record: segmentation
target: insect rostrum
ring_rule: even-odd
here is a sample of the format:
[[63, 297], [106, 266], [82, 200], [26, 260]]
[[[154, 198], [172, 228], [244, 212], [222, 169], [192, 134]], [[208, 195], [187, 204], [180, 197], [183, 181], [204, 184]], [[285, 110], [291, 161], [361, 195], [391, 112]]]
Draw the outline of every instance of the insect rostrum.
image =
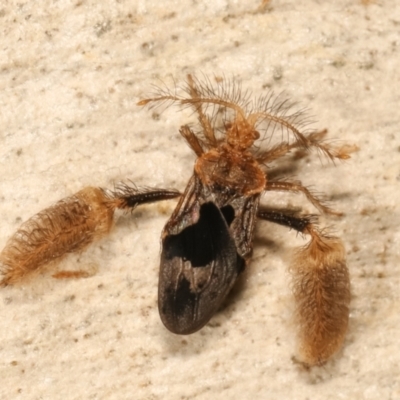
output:
[[122, 184], [112, 191], [98, 188], [87, 188], [32, 217], [10, 238], [0, 255], [0, 266], [3, 285], [13, 283], [29, 272], [66, 253], [83, 249], [96, 238], [109, 232], [115, 208], [132, 209], [138, 205], [181, 196], [178, 205], [163, 229], [158, 292], [159, 313], [164, 324], [170, 331], [179, 334], [190, 334], [202, 328], [219, 308], [251, 257], [255, 224], [259, 219], [283, 225], [309, 236], [309, 243], [297, 251], [290, 268], [297, 311], [300, 342], [300, 360], [308, 365], [322, 364], [342, 346], [348, 324], [350, 295], [349, 275], [346, 265], [344, 248], [340, 240], [317, 227], [317, 217], [313, 215], [302, 215], [286, 209], [276, 209], [260, 206], [261, 195], [267, 191], [282, 191], [302, 193], [320, 212], [338, 214], [299, 182], [267, 177], [267, 169], [281, 158], [296, 150], [307, 151], [315, 150], [332, 160], [349, 158], [350, 151], [346, 146], [336, 147], [323, 141], [326, 131], [309, 132], [301, 131], [306, 123], [301, 113], [292, 112], [287, 103], [274, 101], [273, 97], [262, 97], [253, 101], [235, 82], [224, 82], [213, 85], [208, 81], [202, 82], [189, 75], [182, 95], [170, 90], [159, 90], [154, 97], [139, 101], [139, 105], [168, 102], [192, 109], [198, 115], [198, 126], [183, 125], [180, 129], [180, 133], [197, 156], [192, 176], [182, 196], [177, 190], [138, 188]]

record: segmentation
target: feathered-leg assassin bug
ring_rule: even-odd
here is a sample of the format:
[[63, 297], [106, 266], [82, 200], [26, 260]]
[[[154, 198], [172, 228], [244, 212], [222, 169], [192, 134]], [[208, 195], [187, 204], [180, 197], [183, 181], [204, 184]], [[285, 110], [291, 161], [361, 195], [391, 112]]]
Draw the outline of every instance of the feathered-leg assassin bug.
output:
[[180, 197], [179, 203], [163, 230], [159, 283], [159, 312], [164, 325], [171, 331], [178, 334], [190, 334], [202, 328], [219, 308], [250, 259], [255, 223], [260, 219], [283, 225], [310, 236], [310, 242], [296, 252], [291, 268], [300, 339], [300, 360], [307, 365], [322, 364], [341, 347], [348, 326], [350, 294], [349, 276], [345, 261], [345, 252], [341, 240], [317, 228], [315, 215], [300, 215], [290, 210], [267, 209], [259, 206], [261, 194], [268, 191], [281, 191], [301, 193], [321, 212], [337, 214], [298, 181], [281, 180], [267, 177], [267, 166], [293, 151], [316, 150], [332, 159], [347, 159], [352, 149], [346, 146], [335, 147], [323, 141], [326, 132], [300, 132], [305, 122], [301, 113], [291, 113], [287, 103], [273, 101], [271, 97], [262, 97], [253, 102], [235, 82], [212, 85], [208, 82], [203, 83], [189, 75], [183, 96], [168, 91], [159, 91], [155, 97], [139, 101], [139, 105], [169, 101], [194, 110], [198, 117], [198, 130], [184, 124], [179, 131], [197, 156], [193, 174], [183, 195], [175, 190], [141, 188], [120, 184], [113, 190], [88, 187], [42, 211], [24, 223], [8, 241], [0, 254], [0, 284], [5, 285], [14, 283], [30, 272], [39, 270], [43, 265], [72, 251], [80, 251], [97, 238], [107, 234], [111, 226], [115, 209], [132, 209], [142, 204]]
[[197, 113], [199, 125], [197, 131], [185, 124], [179, 131], [197, 156], [193, 174], [175, 210], [163, 230], [158, 299], [160, 316], [165, 326], [172, 332], [178, 334], [190, 334], [202, 328], [216, 312], [250, 259], [254, 229], [257, 219], [278, 223], [310, 236], [310, 242], [296, 253], [291, 268], [301, 344], [300, 358], [306, 365], [322, 364], [341, 347], [348, 326], [350, 295], [350, 286], [344, 248], [340, 240], [316, 228], [316, 217], [309, 215], [299, 216], [287, 210], [261, 209], [260, 196], [267, 191], [285, 191], [301, 193], [321, 212], [337, 214], [298, 181], [267, 179], [266, 166], [295, 150], [310, 150], [314, 148], [331, 159], [347, 159], [351, 150], [348, 146], [336, 147], [322, 141], [326, 131], [302, 133], [298, 127], [305, 123], [301, 113], [291, 113], [286, 102], [274, 102], [270, 96], [251, 102], [247, 93], [243, 94], [241, 87], [233, 82], [219, 84], [214, 87], [208, 82], [203, 83], [189, 75], [183, 95], [161, 90], [154, 97], [139, 101], [139, 105], [161, 102], [173, 102], [182, 107], [190, 107]]

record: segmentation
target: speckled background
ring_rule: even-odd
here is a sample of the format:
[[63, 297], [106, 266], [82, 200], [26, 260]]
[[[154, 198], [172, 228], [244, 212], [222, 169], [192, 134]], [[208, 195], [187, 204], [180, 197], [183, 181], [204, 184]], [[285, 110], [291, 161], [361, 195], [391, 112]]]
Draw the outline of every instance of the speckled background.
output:
[[[223, 308], [202, 331], [187, 337], [172, 336], [161, 324], [156, 305], [160, 231], [175, 205], [174, 201], [143, 207], [129, 215], [118, 215], [111, 235], [82, 254], [70, 256], [54, 267], [62, 269], [85, 268], [97, 273], [87, 279], [55, 280], [45, 274], [0, 291], [1, 316], [0, 339], [0, 398], [5, 399], [323, 399], [400, 399], [400, 290], [399, 251], [400, 109], [400, 6], [397, 0], [362, 1], [358, 0], [317, 1], [273, 0], [263, 9], [258, 1], [109, 1], [3, 1], [0, 6], [0, 172], [0, 247], [29, 216], [88, 185], [111, 187], [120, 179], [131, 179], [137, 184], [184, 189], [195, 158], [178, 133], [179, 126], [194, 117], [171, 107], [161, 114], [135, 105], [154, 84], [182, 82], [187, 73], [233, 77], [258, 96], [272, 89], [309, 109], [317, 128], [328, 128], [331, 137], [360, 147], [349, 162], [333, 165], [310, 156], [299, 162], [297, 176], [307, 185], [325, 193], [346, 215], [342, 218], [322, 218], [345, 241], [352, 282], [351, 326], [343, 349], [324, 367], [305, 371], [291, 361], [297, 347], [291, 318], [293, 310], [287, 268], [291, 249], [306, 243], [302, 237], [281, 227], [261, 222], [256, 230], [253, 261]], [[314, 212], [301, 196], [269, 194], [262, 199], [267, 204], [299, 206]]]

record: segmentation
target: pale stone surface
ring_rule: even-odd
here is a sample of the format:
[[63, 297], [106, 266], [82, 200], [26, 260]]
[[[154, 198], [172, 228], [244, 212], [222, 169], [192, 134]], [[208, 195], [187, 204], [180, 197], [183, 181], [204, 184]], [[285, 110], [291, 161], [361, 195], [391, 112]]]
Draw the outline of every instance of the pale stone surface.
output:
[[[323, 399], [400, 399], [399, 335], [400, 327], [400, 214], [399, 201], [400, 159], [399, 113], [400, 95], [400, 6], [397, 0], [362, 2], [358, 0], [318, 1], [273, 0], [265, 12], [256, 12], [260, 3], [231, 1], [66, 1], [4, 1], [0, 6], [0, 166], [0, 246], [32, 214], [89, 184], [107, 187], [124, 178], [139, 184], [183, 189], [191, 173], [194, 157], [177, 130], [192, 117], [171, 107], [160, 116], [135, 104], [147, 94], [152, 84], [183, 82], [187, 73], [234, 77], [258, 96], [272, 89], [309, 108], [318, 128], [329, 128], [330, 137], [360, 146], [350, 161], [333, 166], [309, 156], [300, 163], [298, 176], [306, 184], [326, 193], [347, 216], [323, 219], [344, 239], [352, 278], [353, 297], [350, 330], [343, 350], [324, 367], [303, 371], [290, 360], [296, 349], [287, 266], [290, 249], [306, 241], [283, 228], [261, 222], [256, 233], [254, 259], [227, 305], [202, 331], [187, 337], [175, 337], [162, 327], [156, 307], [159, 234], [175, 202], [139, 208], [132, 216], [120, 216], [110, 237], [82, 254], [62, 261], [60, 268], [91, 268], [98, 273], [87, 279], [61, 281], [39, 276], [17, 287], [1, 288], [0, 369], [0, 398], [5, 399]], [[268, 194], [263, 201], [296, 205], [304, 204], [300, 196], [281, 197]]]

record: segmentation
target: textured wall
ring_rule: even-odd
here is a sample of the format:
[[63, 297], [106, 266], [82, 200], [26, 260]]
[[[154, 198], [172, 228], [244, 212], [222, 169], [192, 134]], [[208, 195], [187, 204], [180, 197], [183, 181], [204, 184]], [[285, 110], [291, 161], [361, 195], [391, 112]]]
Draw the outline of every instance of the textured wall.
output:
[[[255, 1], [66, 1], [4, 1], [0, 7], [0, 247], [29, 216], [88, 185], [111, 187], [119, 180], [130, 179], [139, 185], [184, 188], [193, 167], [194, 156], [179, 135], [178, 127], [194, 118], [189, 110], [151, 110], [135, 106], [137, 101], [147, 95], [151, 85], [182, 83], [187, 73], [236, 79], [255, 94], [281, 93], [308, 110], [316, 128], [328, 128], [330, 137], [359, 146], [352, 159], [334, 166], [315, 155], [301, 159], [296, 175], [305, 183], [326, 194], [346, 216], [322, 218], [345, 241], [353, 295], [350, 327], [344, 348], [326, 366], [305, 371], [291, 361], [297, 347], [291, 318], [293, 310], [287, 268], [291, 249], [306, 242], [299, 234], [274, 225], [260, 222], [256, 233], [253, 261], [225, 306], [202, 331], [187, 337], [172, 336], [161, 324], [157, 309], [157, 279], [161, 229], [174, 207], [174, 201], [143, 207], [129, 215], [119, 215], [111, 235], [81, 255], [70, 256], [53, 268], [89, 270], [96, 273], [87, 279], [57, 280], [42, 275], [0, 290], [1, 317], [0, 338], [0, 397], [4, 399], [324, 399], [400, 399], [398, 336], [400, 328], [399, 214], [400, 146], [399, 128], [400, 78], [400, 7], [397, 0], [362, 2], [358, 0], [317, 1], [273, 0], [263, 8]], [[268, 194], [262, 198], [266, 204], [302, 206], [311, 213], [316, 211], [299, 195], [287, 196]]]

